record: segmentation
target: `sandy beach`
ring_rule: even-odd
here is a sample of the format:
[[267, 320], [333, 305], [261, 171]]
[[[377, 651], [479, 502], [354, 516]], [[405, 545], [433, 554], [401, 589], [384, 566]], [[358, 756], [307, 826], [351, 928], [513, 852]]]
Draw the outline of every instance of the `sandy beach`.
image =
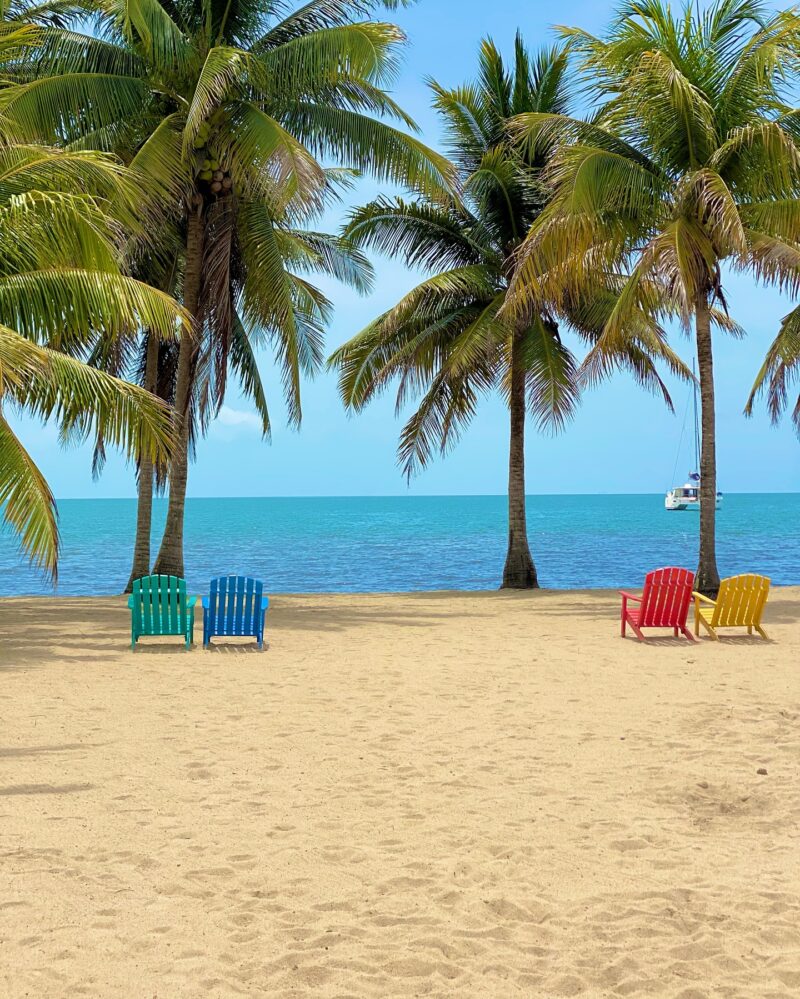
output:
[[268, 618], [268, 650], [235, 643], [186, 653], [177, 639], [129, 649], [129, 618], [123, 599], [5, 599], [0, 604], [0, 991], [8, 999], [80, 996], [127, 999], [198, 997], [451, 997], [662, 996], [683, 999], [798, 996], [800, 981], [800, 587], [774, 590], [764, 622], [773, 642], [741, 637], [695, 645], [666, 636], [643, 644], [618, 638], [618, 597], [608, 592], [517, 594], [275, 597]]

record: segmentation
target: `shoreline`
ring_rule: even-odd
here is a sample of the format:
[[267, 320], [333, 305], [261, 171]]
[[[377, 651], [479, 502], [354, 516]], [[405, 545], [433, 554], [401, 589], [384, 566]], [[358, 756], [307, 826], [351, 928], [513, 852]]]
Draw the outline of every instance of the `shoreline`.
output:
[[[330, 600], [353, 600], [361, 598], [400, 599], [441, 599], [445, 598], [488, 599], [494, 597], [503, 599], [532, 600], [553, 597], [588, 596], [618, 600], [620, 590], [641, 592], [641, 585], [635, 587], [621, 583], [619, 587], [584, 587], [558, 588], [541, 586], [537, 589], [519, 590], [502, 588], [479, 590], [439, 589], [435, 590], [363, 591], [356, 590], [340, 591], [296, 591], [274, 592], [264, 589], [271, 602], [277, 600], [321, 599]], [[74, 594], [64, 595], [54, 594], [22, 594], [0, 595], [0, 605], [17, 601], [50, 601], [88, 602], [96, 601], [111, 602], [127, 601], [128, 594]], [[792, 596], [795, 590], [800, 596], [800, 580], [796, 583], [770, 584], [770, 600], [781, 594]], [[208, 595], [208, 587], [204, 590], [187, 587], [187, 595], [200, 597]], [[197, 610], [202, 610], [198, 601]]]

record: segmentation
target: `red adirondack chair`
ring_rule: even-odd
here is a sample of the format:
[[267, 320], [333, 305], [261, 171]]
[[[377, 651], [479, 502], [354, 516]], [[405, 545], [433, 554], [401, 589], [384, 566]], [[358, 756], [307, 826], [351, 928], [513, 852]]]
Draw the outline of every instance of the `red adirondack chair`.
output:
[[[645, 640], [641, 628], [672, 628], [676, 638], [680, 632], [690, 641], [696, 641], [687, 626], [687, 616], [692, 597], [694, 577], [690, 570], [674, 567], [667, 567], [650, 572], [646, 577], [642, 595], [638, 596], [622, 591], [621, 632], [623, 638], [626, 634], [626, 625], [629, 625], [639, 640]], [[639, 608], [628, 608], [629, 600], [639, 603]]]

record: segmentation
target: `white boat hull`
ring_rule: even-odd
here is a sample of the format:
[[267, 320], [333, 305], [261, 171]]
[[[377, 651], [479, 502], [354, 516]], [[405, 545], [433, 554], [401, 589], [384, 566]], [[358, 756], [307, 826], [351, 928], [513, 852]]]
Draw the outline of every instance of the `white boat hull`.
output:
[[[668, 511], [699, 511], [701, 507], [700, 499], [679, 495], [679, 490], [672, 490], [666, 494], [665, 503], [665, 509]], [[718, 511], [721, 508], [723, 500], [722, 495], [718, 493], [715, 506]]]

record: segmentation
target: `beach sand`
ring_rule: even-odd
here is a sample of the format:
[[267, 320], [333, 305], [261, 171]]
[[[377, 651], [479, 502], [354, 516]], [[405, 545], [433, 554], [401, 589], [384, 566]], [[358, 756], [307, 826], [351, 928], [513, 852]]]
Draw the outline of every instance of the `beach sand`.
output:
[[6, 599], [0, 603], [0, 994], [9, 999], [80, 996], [113, 999], [178, 999], [182, 997], [555, 997], [560, 996], [797, 997], [800, 985], [800, 588], [774, 590], [764, 622], [774, 642], [741, 637], [695, 645], [665, 636], [643, 644], [618, 637], [618, 597], [608, 592], [275, 597], [268, 618], [269, 650], [238, 644], [186, 653], [178, 640], [143, 640], [135, 654], [129, 650], [129, 617], [123, 599]]

